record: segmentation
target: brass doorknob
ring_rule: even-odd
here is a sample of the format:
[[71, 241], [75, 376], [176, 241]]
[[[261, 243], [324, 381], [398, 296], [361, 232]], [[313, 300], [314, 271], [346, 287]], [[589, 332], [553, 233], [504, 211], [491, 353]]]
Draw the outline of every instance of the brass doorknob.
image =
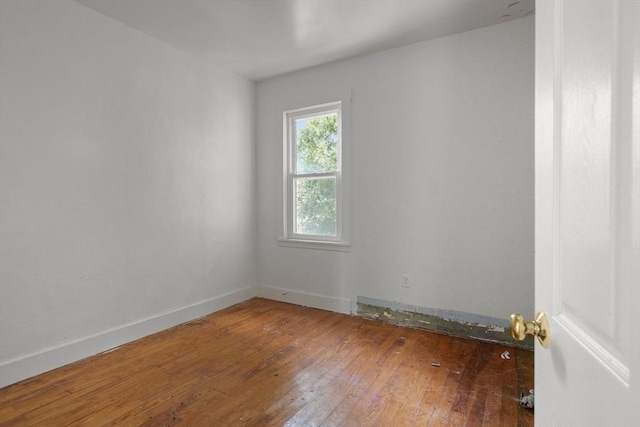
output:
[[512, 314], [510, 317], [510, 324], [512, 337], [517, 340], [523, 340], [526, 335], [530, 335], [535, 336], [544, 348], [550, 348], [551, 340], [549, 326], [545, 312], [539, 312], [536, 316], [535, 320], [531, 322], [525, 322], [523, 317], [519, 314]]

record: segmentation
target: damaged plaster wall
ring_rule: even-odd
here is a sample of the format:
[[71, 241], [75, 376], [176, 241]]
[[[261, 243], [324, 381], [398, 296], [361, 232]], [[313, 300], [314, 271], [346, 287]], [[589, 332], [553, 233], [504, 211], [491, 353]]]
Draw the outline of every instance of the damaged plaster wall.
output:
[[448, 335], [474, 339], [522, 348], [533, 351], [533, 339], [529, 336], [523, 341], [514, 340], [511, 335], [509, 322], [505, 319], [471, 314], [449, 310], [442, 310], [395, 302], [378, 300], [364, 297], [357, 297], [357, 315], [366, 318], [402, 326], [426, 330]]
[[[511, 312], [534, 313], [534, 172], [533, 168], [534, 128], [534, 16], [306, 70], [257, 83], [258, 246], [259, 293], [269, 297], [333, 309], [335, 301], [355, 301], [357, 296], [507, 319]], [[352, 175], [351, 251], [346, 253], [278, 246], [281, 223], [279, 214], [282, 204], [282, 111], [338, 100], [350, 93], [351, 164], [344, 165]], [[408, 277], [408, 286], [402, 286], [405, 273]]]

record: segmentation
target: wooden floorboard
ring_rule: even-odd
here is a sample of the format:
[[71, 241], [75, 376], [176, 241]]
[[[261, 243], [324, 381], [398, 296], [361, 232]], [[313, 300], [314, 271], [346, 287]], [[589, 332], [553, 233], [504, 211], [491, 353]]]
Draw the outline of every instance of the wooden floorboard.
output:
[[[161, 332], [110, 351], [0, 389], [0, 426], [125, 425], [252, 426], [533, 426], [533, 412], [519, 407], [518, 395], [533, 388], [533, 353], [500, 345], [462, 339], [284, 303], [256, 298], [200, 319]], [[499, 357], [506, 350], [510, 351], [510, 360]]]

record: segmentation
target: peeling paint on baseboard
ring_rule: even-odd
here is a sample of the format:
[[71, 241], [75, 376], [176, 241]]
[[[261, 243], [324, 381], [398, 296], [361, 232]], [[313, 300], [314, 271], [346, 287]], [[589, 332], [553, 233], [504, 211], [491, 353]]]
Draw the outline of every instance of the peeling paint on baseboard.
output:
[[509, 346], [533, 350], [533, 340], [527, 338], [523, 341], [516, 341], [510, 336], [509, 321], [505, 319], [496, 319], [486, 316], [448, 310], [433, 309], [395, 302], [385, 301], [364, 297], [357, 297], [357, 315], [361, 317], [414, 328], [427, 330], [443, 334], [497, 343]]

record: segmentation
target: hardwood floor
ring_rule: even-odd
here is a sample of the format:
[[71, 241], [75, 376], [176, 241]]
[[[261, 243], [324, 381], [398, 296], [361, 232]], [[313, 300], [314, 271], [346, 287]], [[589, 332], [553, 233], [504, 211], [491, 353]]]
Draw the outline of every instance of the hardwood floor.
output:
[[[533, 426], [533, 413], [518, 406], [518, 394], [533, 388], [533, 352], [436, 334], [279, 302], [256, 298], [200, 319], [153, 335], [121, 347], [18, 383], [0, 390], [0, 424], [44, 426], [73, 425], [93, 425], [283, 426], [403, 426], [407, 425], [494, 426]], [[511, 352], [511, 359], [503, 360], [500, 356], [505, 349]]]

